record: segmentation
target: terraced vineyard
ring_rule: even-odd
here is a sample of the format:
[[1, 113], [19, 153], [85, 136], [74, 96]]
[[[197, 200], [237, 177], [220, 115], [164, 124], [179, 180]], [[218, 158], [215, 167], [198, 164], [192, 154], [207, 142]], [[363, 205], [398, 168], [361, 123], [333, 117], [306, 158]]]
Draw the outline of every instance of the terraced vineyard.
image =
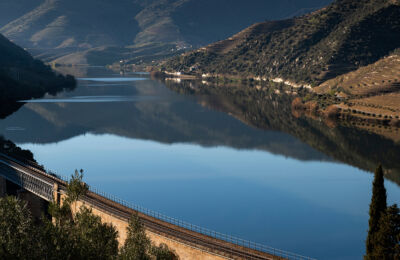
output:
[[360, 68], [356, 71], [345, 74], [323, 83], [314, 89], [315, 93], [326, 96], [332, 94], [336, 95], [342, 101], [335, 105], [345, 112], [344, 118], [348, 119], [350, 117], [362, 122], [371, 122], [382, 123], [387, 126], [400, 127], [399, 119], [400, 115], [400, 57], [397, 50], [394, 54], [384, 58], [373, 64]]
[[393, 54], [373, 64], [363, 67], [353, 72], [348, 73], [327, 81], [314, 89], [318, 93], [327, 93], [332, 90], [338, 90], [350, 95], [361, 96], [369, 96], [384, 93], [400, 91], [400, 55], [396, 54]]

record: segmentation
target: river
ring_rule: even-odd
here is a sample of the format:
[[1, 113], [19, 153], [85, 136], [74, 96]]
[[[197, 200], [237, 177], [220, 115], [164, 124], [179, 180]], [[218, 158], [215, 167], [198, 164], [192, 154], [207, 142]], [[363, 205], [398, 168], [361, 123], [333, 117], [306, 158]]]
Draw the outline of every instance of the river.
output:
[[[85, 180], [89, 185], [133, 203], [197, 225], [277, 248], [320, 259], [359, 259], [363, 257], [368, 225], [368, 214], [373, 176], [368, 169], [374, 167], [385, 149], [399, 153], [399, 143], [371, 134], [365, 134], [361, 130], [324, 127], [322, 123], [298, 118], [272, 121], [273, 115], [259, 126], [237, 115], [249, 115], [249, 111], [242, 111], [243, 107], [209, 97], [179, 94], [144, 73], [119, 74], [102, 68], [83, 68], [73, 73], [79, 78], [77, 88], [73, 91], [26, 102], [23, 107], [0, 122], [0, 133], [23, 148], [31, 150], [39, 163], [61, 175], [68, 176], [76, 169], [84, 169]], [[388, 203], [400, 203], [400, 188], [394, 177], [386, 180]], [[364, 151], [373, 146], [378, 140], [380, 144], [379, 150]], [[398, 168], [395, 164], [391, 169], [396, 177]], [[263, 109], [269, 110], [282, 108], [274, 105]], [[354, 149], [354, 153], [347, 155], [348, 149]], [[337, 147], [330, 143], [336, 139]]]

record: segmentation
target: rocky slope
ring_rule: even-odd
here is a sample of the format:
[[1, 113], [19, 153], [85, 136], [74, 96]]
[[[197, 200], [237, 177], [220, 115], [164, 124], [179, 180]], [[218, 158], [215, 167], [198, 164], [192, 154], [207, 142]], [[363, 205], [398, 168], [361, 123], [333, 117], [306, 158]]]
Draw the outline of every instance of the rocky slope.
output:
[[[285, 0], [281, 1], [265, 0], [234, 1], [230, 0], [151, 0], [147, 1], [139, 0], [87, 0], [83, 1], [73, 0], [2, 0], [0, 11], [0, 32], [22, 46], [31, 49], [36, 54], [41, 54], [43, 59], [50, 60], [58, 59], [60, 63], [80, 62], [95, 63], [109, 63], [113, 56], [128, 59], [138, 56], [147, 56], [135, 54], [136, 49], [144, 45], [157, 48], [162, 44], [163, 48], [163, 54], [169, 54], [185, 47], [198, 46], [222, 39], [256, 22], [268, 19], [278, 19], [307, 12], [328, 4], [332, 0]], [[90, 55], [99, 55], [110, 56], [104, 61], [90, 59]], [[72, 58], [61, 59], [72, 53], [79, 53]], [[110, 45], [118, 48], [110, 49]]]
[[1, 32], [6, 36], [25, 47], [51, 48], [82, 47], [95, 47], [103, 45], [118, 44], [130, 44], [139, 30], [138, 24], [133, 18], [140, 10], [140, 6], [134, 4], [129, 0], [119, 0], [119, 8], [115, 8], [115, 1], [107, 0], [87, 0], [83, 1], [73, 0], [64, 1], [60, 0], [45, 0], [38, 6], [17, 19], [9, 23], [2, 28]]
[[396, 0], [363, 0], [359, 1], [345, 0], [337, 0], [327, 7], [310, 14], [293, 19], [260, 23], [228, 39], [176, 58], [165, 64], [164, 69], [185, 71], [196, 70], [200, 73], [211, 73], [273, 78], [284, 78], [292, 81], [316, 85], [340, 75], [375, 62], [388, 55], [400, 46], [400, 2]]

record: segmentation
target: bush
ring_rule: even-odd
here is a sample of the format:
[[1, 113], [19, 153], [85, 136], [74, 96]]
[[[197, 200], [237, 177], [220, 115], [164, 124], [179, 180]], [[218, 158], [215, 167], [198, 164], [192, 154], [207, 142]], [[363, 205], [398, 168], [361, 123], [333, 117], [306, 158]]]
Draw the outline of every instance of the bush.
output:
[[25, 259], [29, 260], [54, 259], [120, 259], [132, 260], [141, 259], [176, 260], [177, 256], [164, 245], [154, 246], [146, 235], [144, 228], [137, 215], [132, 217], [128, 230], [128, 237], [120, 253], [118, 247], [118, 233], [113, 225], [102, 222], [100, 217], [94, 215], [90, 209], [82, 206], [73, 218], [70, 205], [77, 200], [87, 192], [87, 187], [82, 184], [82, 176], [77, 172], [72, 177], [67, 188], [67, 196], [62, 206], [51, 202], [49, 210], [52, 215], [54, 222], [44, 218], [39, 223], [35, 223], [25, 203], [20, 201], [13, 197], [0, 198], [0, 259]]
[[292, 107], [293, 109], [297, 109], [298, 110], [303, 109], [305, 108], [302, 100], [300, 97], [296, 97], [292, 102]]
[[35, 231], [33, 220], [26, 204], [13, 197], [7, 197], [5, 198], [0, 198], [0, 259], [29, 259], [30, 255], [26, 252], [34, 252], [36, 247], [36, 239], [34, 239], [33, 235]]
[[311, 111], [309, 112], [316, 113], [318, 109], [318, 107], [319, 107], [317, 102], [313, 101], [309, 101], [304, 104], [306, 110]]
[[138, 214], [134, 214], [129, 221], [129, 225], [127, 229], [127, 238], [124, 245], [121, 249], [119, 259], [124, 260], [138, 259], [143, 260], [149, 259], [166, 260], [175, 260], [179, 258], [169, 249], [167, 245], [163, 244], [159, 245], [158, 247], [153, 245], [149, 238], [146, 235], [144, 227], [139, 218]]
[[336, 105], [332, 105], [328, 107], [325, 111], [325, 116], [330, 119], [334, 119], [338, 117], [340, 114], [340, 110]]

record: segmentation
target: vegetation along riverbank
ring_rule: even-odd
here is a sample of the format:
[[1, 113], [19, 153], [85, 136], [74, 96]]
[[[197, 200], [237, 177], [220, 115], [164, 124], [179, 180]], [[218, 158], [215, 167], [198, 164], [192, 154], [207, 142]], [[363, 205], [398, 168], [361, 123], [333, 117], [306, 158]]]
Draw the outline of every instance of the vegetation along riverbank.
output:
[[227, 39], [170, 59], [159, 66], [158, 70], [165, 73], [167, 77], [180, 77], [184, 75], [191, 75], [203, 80], [220, 81], [224, 79], [236, 80], [243, 79], [259, 82], [267, 82], [282, 83], [296, 89], [310, 89], [308, 93], [304, 92], [294, 104], [296, 108], [309, 110], [321, 114], [328, 114], [329, 117], [344, 118], [362, 122], [398, 126], [400, 113], [398, 105], [400, 86], [400, 58], [399, 54], [400, 40], [400, 2], [392, 0], [379, 1], [375, 0], [352, 1], [348, 0], [339, 0], [326, 7], [315, 12], [291, 19], [258, 23]]

